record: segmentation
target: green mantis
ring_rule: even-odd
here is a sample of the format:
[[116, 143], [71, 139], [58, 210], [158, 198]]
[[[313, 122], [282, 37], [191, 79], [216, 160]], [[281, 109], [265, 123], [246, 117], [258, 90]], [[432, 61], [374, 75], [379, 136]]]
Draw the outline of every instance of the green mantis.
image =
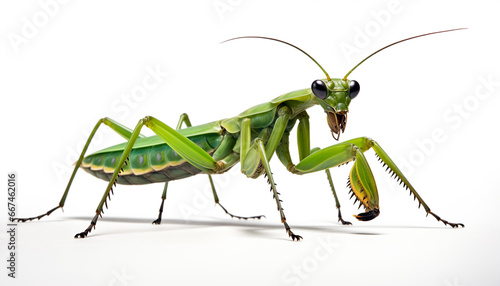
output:
[[[355, 216], [358, 220], [367, 221], [376, 218], [380, 213], [378, 191], [374, 177], [364, 154], [368, 149], [373, 149], [382, 164], [414, 197], [426, 212], [445, 224], [455, 228], [464, 224], [448, 222], [432, 212], [428, 206], [389, 156], [375, 140], [365, 137], [348, 140], [323, 149], [311, 148], [308, 109], [319, 104], [326, 114], [327, 123], [335, 140], [339, 140], [340, 134], [345, 131], [350, 102], [356, 98], [360, 91], [359, 83], [347, 78], [353, 71], [370, 57], [391, 46], [411, 39], [461, 29], [453, 29], [414, 36], [391, 44], [376, 51], [360, 62], [342, 78], [331, 78], [318, 62], [303, 50], [289, 43], [277, 39], [261, 37], [244, 37], [229, 39], [257, 38], [275, 41], [294, 47], [313, 60], [324, 73], [326, 78], [313, 81], [312, 87], [287, 93], [262, 104], [250, 108], [236, 116], [192, 127], [188, 116], [183, 113], [175, 129], [151, 116], [141, 118], [132, 130], [109, 118], [101, 118], [94, 127], [82, 151], [58, 206], [37, 217], [12, 219], [21, 222], [41, 218], [64, 206], [70, 187], [79, 168], [109, 183], [97, 207], [95, 215], [88, 226], [83, 232], [76, 234], [74, 238], [84, 238], [95, 228], [98, 218], [101, 217], [116, 184], [126, 184], [135, 185], [155, 183], [165, 183], [158, 217], [152, 224], [160, 224], [167, 190], [168, 182], [200, 174], [207, 174], [215, 201], [229, 216], [242, 219], [259, 218], [263, 216], [245, 217], [233, 215], [220, 204], [211, 176], [224, 173], [240, 162], [241, 172], [249, 178], [257, 178], [262, 175], [266, 176], [287, 234], [294, 240], [301, 240], [301, 236], [294, 233], [287, 222], [269, 162], [275, 154], [290, 173], [301, 175], [325, 170], [338, 210], [338, 220], [345, 225], [352, 224], [343, 219], [329, 168], [353, 162], [347, 186], [353, 197], [366, 211]], [[103, 123], [125, 139], [124, 143], [101, 150], [87, 156], [85, 154], [94, 135]], [[289, 136], [296, 125], [299, 163], [292, 162], [289, 145]], [[142, 136], [141, 131], [146, 126], [157, 135], [149, 137]]]

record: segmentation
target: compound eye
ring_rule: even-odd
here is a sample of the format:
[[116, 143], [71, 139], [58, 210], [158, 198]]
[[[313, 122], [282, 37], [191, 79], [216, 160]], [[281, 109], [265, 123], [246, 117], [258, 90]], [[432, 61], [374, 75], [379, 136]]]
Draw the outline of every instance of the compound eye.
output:
[[321, 80], [317, 80], [312, 83], [311, 89], [315, 96], [322, 100], [326, 98], [328, 94], [327, 88], [325, 83]]
[[351, 80], [350, 83], [350, 90], [349, 97], [352, 99], [354, 99], [358, 94], [360, 90], [360, 86], [358, 82], [354, 80]]

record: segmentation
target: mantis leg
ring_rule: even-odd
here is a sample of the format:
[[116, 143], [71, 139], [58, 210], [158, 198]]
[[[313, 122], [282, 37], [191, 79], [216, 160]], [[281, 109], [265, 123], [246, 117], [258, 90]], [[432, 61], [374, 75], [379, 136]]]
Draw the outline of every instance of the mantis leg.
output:
[[359, 144], [360, 148], [365, 149], [372, 147], [380, 161], [386, 168], [391, 170], [391, 177], [395, 176], [398, 180], [404, 187], [410, 191], [410, 195], [414, 195], [414, 199], [418, 200], [419, 204], [423, 206], [428, 216], [430, 214], [433, 216], [439, 221], [454, 228], [459, 227], [459, 226], [464, 227], [464, 224], [460, 223], [452, 223], [448, 221], [441, 218], [433, 212], [431, 210], [407, 179], [396, 165], [389, 156], [376, 141], [366, 137], [361, 137], [352, 140], [354, 144]]
[[[295, 169], [295, 164], [293, 164], [290, 156], [289, 145], [289, 141], [290, 133], [286, 131], [281, 141], [276, 150], [276, 153], [281, 162], [287, 167], [287, 170], [294, 174], [298, 172]], [[346, 221], [342, 218], [342, 214], [340, 211], [340, 203], [338, 199], [337, 194], [334, 187], [331, 174], [329, 168], [325, 169], [325, 170], [328, 181], [331, 190], [335, 199], [336, 206], [338, 211], [338, 220], [344, 225], [348, 225], [352, 223]], [[304, 134], [300, 128], [300, 121], [299, 124], [299, 129], [297, 130], [298, 134], [298, 140], [297, 142], [300, 149], [302, 139], [301, 139]], [[304, 152], [302, 157], [299, 152], [299, 157], [301, 160], [308, 156], [309, 156], [310, 152]], [[313, 149], [312, 151], [316, 151], [319, 149]]]
[[[280, 213], [281, 222], [284, 224], [286, 232], [294, 240], [300, 240], [302, 237], [293, 233], [287, 222], [276, 187], [269, 163], [270, 157], [276, 150], [285, 132], [286, 127], [290, 118], [290, 111], [288, 107], [282, 107], [278, 112], [278, 116], [272, 130], [268, 135], [270, 129], [263, 129], [250, 146], [250, 136], [251, 132], [250, 127], [251, 120], [248, 118], [242, 120], [241, 129], [241, 152], [240, 150], [242, 172], [251, 178], [258, 178], [264, 171], [273, 192], [273, 197], [277, 203], [277, 208]], [[267, 142], [265, 147], [263, 141]]]
[[338, 221], [339, 221], [344, 225], [351, 225], [352, 223], [348, 221], [343, 220], [341, 213], [340, 206], [341, 208], [340, 203], [337, 196], [329, 169], [327, 169], [325, 170], [329, 183], [330, 187], [334, 196], [336, 203], [336, 207], [338, 211]]
[[163, 210], [164, 204], [166, 197], [168, 185], [168, 182], [166, 182], [164, 186], [164, 188], [161, 199], [162, 199], [161, 205], [160, 205], [158, 218], [151, 223], [157, 225], [161, 224]]
[[[246, 217], [234, 215], [227, 211], [227, 209], [220, 204], [219, 200], [212, 178], [210, 174], [208, 174], [209, 181], [212, 191], [214, 198], [215, 203], [221, 207], [224, 211], [227, 214], [233, 218], [243, 219], [247, 220], [248, 219], [259, 219], [266, 216], [260, 215], [258, 216]], [[168, 182], [165, 184], [162, 196], [162, 200], [160, 208], [158, 218], [152, 224], [160, 224], [163, 210], [164, 202], [166, 197], [166, 193], [168, 185]], [[177, 130], [181, 129], [183, 123], [188, 127], [192, 127], [189, 117], [185, 112], [180, 117], [179, 121], [176, 127], [176, 131]]]
[[298, 240], [302, 239], [302, 237], [293, 233], [290, 228], [287, 222], [281, 203], [282, 202], [279, 198], [279, 194], [276, 189], [276, 185], [271, 171], [267, 157], [265, 148], [261, 140], [257, 139], [255, 142], [255, 146], [256, 146], [259, 152], [260, 157], [269, 181], [270, 186], [271, 184], [271, 189], [273, 193], [273, 197], [276, 202], [278, 210], [280, 213], [281, 222], [284, 224], [286, 231], [290, 237], [294, 240]]
[[[366, 212], [358, 214], [356, 218], [364, 221], [371, 220], [379, 215], [378, 192], [373, 175], [364, 155], [358, 147], [352, 143], [344, 142], [314, 152], [305, 158], [295, 166], [291, 167], [291, 172], [299, 174], [304, 174], [318, 171], [345, 164], [351, 161], [355, 161], [354, 165], [349, 175], [348, 184], [350, 190], [356, 197], [355, 203], [358, 199], [360, 203], [359, 207], [364, 206]], [[327, 174], [328, 178], [331, 183], [331, 178], [328, 171]], [[339, 220], [343, 222], [339, 211]], [[335, 198], [336, 194], [332, 187]]]
[[[152, 224], [156, 224], [157, 225], [161, 224], [163, 210], [164, 204], [166, 197], [168, 185], [167, 181], [164, 186], [164, 187], [161, 199], [162, 199], [161, 204], [159, 210], [159, 214], [157, 219], [152, 222]], [[182, 128], [182, 123], [185, 123], [187, 127], [190, 127], [191, 125], [188, 115], [186, 113], [182, 113], [184, 114], [181, 114], [180, 118], [176, 127], [176, 131]]]
[[152, 116], [147, 116], [138, 122], [131, 135], [117, 164], [117, 166], [111, 178], [100, 202], [96, 210], [96, 214], [91, 221], [90, 225], [82, 232], [75, 235], [75, 238], [84, 238], [94, 229], [98, 219], [102, 214], [104, 205], [107, 205], [107, 199], [114, 184], [137, 139], [140, 135], [140, 131], [144, 125], [149, 128], [178, 154], [191, 164], [203, 171], [209, 173], [215, 173], [222, 168], [224, 163], [220, 161], [216, 162], [208, 153], [184, 136], [167, 125]]
[[[53, 208], [47, 212], [41, 215], [35, 217], [25, 218], [13, 218], [12, 221], [24, 222], [42, 218], [49, 215], [58, 208], [62, 208], [64, 205], [72, 183], [75, 176], [83, 160], [85, 154], [94, 136], [101, 124], [104, 124], [108, 126], [114, 131], [124, 138], [128, 140], [132, 134], [132, 130], [109, 118], [105, 117], [100, 119], [96, 124], [89, 137], [81, 153], [79, 158], [76, 163], [72, 174], [63, 195], [60, 200], [59, 205]], [[143, 135], [139, 134], [138, 137], [144, 137]]]
[[[227, 211], [227, 210], [220, 202], [213, 182], [212, 178], [210, 174], [208, 174], [208, 176], [213, 195], [215, 203], [216, 204], [220, 206], [224, 211], [227, 214], [233, 218], [244, 219], [244, 220], [251, 219], [260, 219], [265, 216], [263, 215], [247, 217], [240, 216], [234, 215]], [[185, 123], [187, 127], [191, 127], [191, 123], [187, 114], [185, 113], [181, 115], [179, 122], [176, 129], [180, 129], [182, 125], [183, 121]]]
[[[378, 193], [373, 176], [363, 153], [372, 148], [375, 152], [381, 162], [400, 183], [404, 185], [419, 203], [419, 206], [422, 205], [427, 213], [432, 215], [439, 221], [454, 228], [460, 226], [465, 227], [460, 223], [452, 223], [443, 219], [431, 211], [428, 206], [392, 160], [376, 141], [366, 137], [360, 137], [335, 145], [326, 148], [313, 153], [305, 158], [297, 165], [292, 165], [287, 168], [294, 173], [301, 174], [314, 172], [341, 165], [353, 160], [356, 160], [350, 174], [348, 185], [353, 193], [360, 202], [360, 206], [364, 205], [368, 212], [354, 216], [360, 220], [370, 220], [374, 218], [379, 214], [378, 199]], [[286, 155], [281, 157], [286, 159]]]
[[261, 219], [262, 217], [266, 217], [264, 215], [260, 215], [256, 216], [246, 217], [234, 215], [227, 211], [225, 207], [222, 206], [222, 204], [220, 204], [218, 196], [216, 192], [214, 184], [211, 176], [209, 174], [209, 180], [212, 190], [214, 198], [215, 203], [221, 207], [224, 211], [227, 214], [233, 218], [242, 219], [246, 220], [249, 219]]
[[[298, 118], [299, 122], [297, 132], [297, 141], [299, 152], [299, 159], [302, 160], [306, 157], [310, 155], [310, 150], [314, 151], [310, 149], [310, 137], [309, 118], [308, 114], [304, 111], [303, 113], [299, 114]], [[325, 169], [325, 173], [326, 173], [329, 184], [336, 203], [336, 207], [338, 211], [338, 221], [345, 225], [351, 225], [351, 223], [347, 221], [343, 220], [341, 213], [340, 207], [340, 203], [337, 196], [333, 182], [330, 171], [329, 169]]]

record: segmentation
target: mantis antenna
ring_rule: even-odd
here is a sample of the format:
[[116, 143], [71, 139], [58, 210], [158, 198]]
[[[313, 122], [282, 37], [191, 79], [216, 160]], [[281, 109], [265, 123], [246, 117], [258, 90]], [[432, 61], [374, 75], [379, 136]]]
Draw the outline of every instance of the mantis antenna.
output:
[[290, 46], [300, 51], [310, 58], [313, 61], [317, 64], [324, 73], [326, 76], [328, 81], [332, 80], [331, 79], [330, 77], [323, 67], [311, 56], [306, 52], [298, 47], [294, 45], [284, 41], [278, 39], [266, 37], [256, 36], [244, 36], [240, 37], [237, 37], [226, 40], [220, 43], [223, 43], [234, 40], [238, 39], [251, 38], [263, 39], [276, 41]]
[[353, 71], [364, 62], [369, 58], [381, 51], [391, 46], [398, 44], [402, 42], [421, 37], [435, 34], [448, 32], [466, 29], [468, 28], [456, 28], [458, 29], [453, 29], [440, 31], [423, 34], [404, 39], [393, 43], [386, 46], [378, 50], [371, 54], [360, 62], [345, 75], [343, 79], [346, 82], [347, 78], [351, 73]]
[[[417, 38], [431, 35], [436, 34], [454, 31], [468, 29], [466, 28], [457, 28], [455, 29], [445, 30], [428, 33], [423, 34], [411, 37], [395, 42], [384, 47], [374, 52], [365, 58], [361, 61], [355, 66], [344, 76], [343, 80], [346, 81], [348, 76], [359, 66], [372, 56], [378, 53], [387, 48], [400, 43]], [[302, 52], [318, 65], [323, 72], [326, 76], [328, 81], [332, 80], [326, 71], [315, 59], [306, 52], [300, 48], [290, 43], [274, 38], [258, 36], [243, 36], [241, 37], [237, 37], [226, 40], [222, 42], [223, 43], [234, 40], [248, 38], [264, 39], [269, 40], [276, 41], [290, 46]]]

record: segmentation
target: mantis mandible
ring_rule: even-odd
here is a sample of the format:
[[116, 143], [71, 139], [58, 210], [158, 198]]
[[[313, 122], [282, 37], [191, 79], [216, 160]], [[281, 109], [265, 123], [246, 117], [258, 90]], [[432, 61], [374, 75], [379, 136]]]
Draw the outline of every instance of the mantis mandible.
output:
[[[192, 127], [188, 115], [182, 114], [175, 130], [151, 115], [140, 119], [135, 128], [131, 129], [107, 117], [99, 120], [92, 131], [76, 163], [69, 181], [58, 206], [39, 216], [28, 218], [15, 218], [11, 220], [23, 222], [48, 216], [57, 209], [63, 207], [77, 170], [81, 168], [92, 175], [109, 182], [89, 226], [83, 232], [76, 234], [74, 238], [85, 238], [95, 227], [98, 219], [104, 213], [103, 209], [117, 184], [137, 185], [163, 182], [164, 186], [158, 218], [152, 224], [160, 224], [167, 190], [168, 182], [200, 174], [207, 174], [215, 201], [230, 217], [244, 219], [254, 218], [259, 219], [264, 216], [242, 217], [231, 214], [220, 203], [211, 176], [224, 173], [240, 162], [242, 173], [253, 179], [266, 175], [283, 224], [288, 235], [294, 240], [301, 240], [301, 236], [293, 233], [286, 219], [269, 163], [274, 153], [290, 173], [300, 175], [324, 170], [335, 198], [339, 221], [344, 225], [352, 224], [343, 219], [329, 168], [354, 162], [348, 178], [347, 186], [351, 195], [366, 211], [354, 216], [361, 221], [370, 221], [380, 214], [378, 192], [374, 177], [363, 152], [373, 149], [386, 170], [403, 185], [425, 210], [439, 221], [454, 228], [459, 226], [464, 227], [462, 223], [452, 223], [435, 215], [389, 156], [376, 141], [367, 137], [354, 138], [322, 149], [310, 147], [309, 119], [306, 109], [319, 104], [326, 113], [327, 123], [334, 139], [338, 141], [341, 133], [345, 131], [349, 104], [360, 92], [360, 83], [347, 78], [354, 70], [369, 58], [390, 46], [423, 36], [459, 30], [454, 29], [423, 34], [401, 40], [379, 49], [361, 61], [341, 79], [331, 78], [319, 63], [307, 53], [296, 46], [278, 39], [254, 36], [233, 38], [224, 42], [244, 38], [257, 38], [275, 41], [291, 46], [309, 57], [325, 74], [327, 78], [314, 80], [310, 88], [289, 92], [270, 101], [250, 108], [234, 117]], [[101, 150], [85, 157], [86, 152], [95, 133], [102, 124], [106, 125], [125, 139], [124, 143]], [[296, 125], [299, 163], [293, 164], [289, 148], [289, 134]], [[145, 125], [157, 135], [146, 137], [139, 132]]]

